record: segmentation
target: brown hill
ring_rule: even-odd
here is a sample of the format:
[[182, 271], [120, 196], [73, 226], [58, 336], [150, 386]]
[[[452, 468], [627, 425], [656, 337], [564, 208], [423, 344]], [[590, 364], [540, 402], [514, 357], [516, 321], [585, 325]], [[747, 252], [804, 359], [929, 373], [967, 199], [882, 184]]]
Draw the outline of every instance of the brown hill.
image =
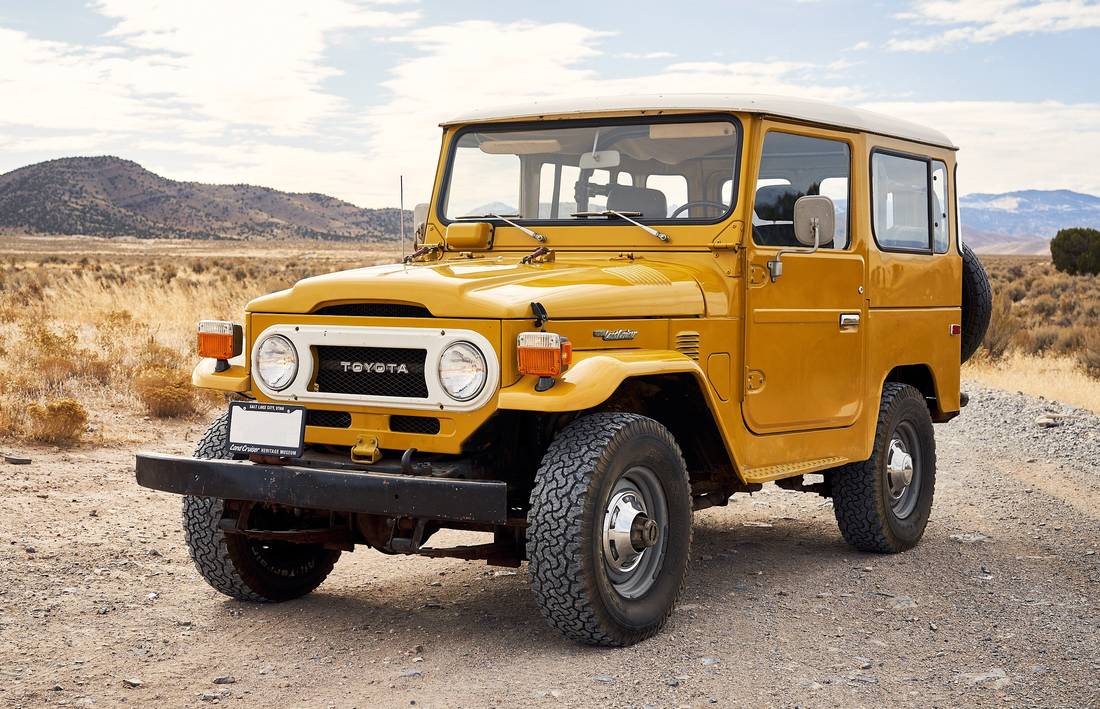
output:
[[[110, 156], [62, 158], [32, 165], [0, 175], [0, 229], [19, 230], [35, 233], [160, 238], [189, 238], [382, 240], [396, 238], [399, 232], [399, 209], [364, 209], [329, 196], [315, 193], [290, 193], [248, 185], [217, 185], [169, 180], [149, 171], [134, 162]], [[406, 230], [410, 222], [406, 212]]]

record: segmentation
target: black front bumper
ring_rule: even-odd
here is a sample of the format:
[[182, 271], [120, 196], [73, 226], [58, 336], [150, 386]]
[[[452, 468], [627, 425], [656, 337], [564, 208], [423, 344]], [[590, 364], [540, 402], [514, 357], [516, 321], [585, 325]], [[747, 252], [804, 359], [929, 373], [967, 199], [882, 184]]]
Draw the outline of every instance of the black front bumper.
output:
[[200, 459], [183, 456], [142, 453], [136, 456], [136, 479], [140, 486], [177, 494], [277, 504], [304, 508], [452, 521], [505, 524], [508, 518], [507, 485], [500, 481], [468, 480], [353, 470], [343, 470], [287, 465], [271, 465], [220, 459]]

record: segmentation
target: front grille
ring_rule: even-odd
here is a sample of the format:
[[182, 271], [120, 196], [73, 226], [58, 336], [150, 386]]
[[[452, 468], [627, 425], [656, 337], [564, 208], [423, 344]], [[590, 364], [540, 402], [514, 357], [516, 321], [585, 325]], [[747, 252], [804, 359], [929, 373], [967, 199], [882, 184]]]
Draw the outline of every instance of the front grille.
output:
[[318, 367], [315, 383], [318, 392], [388, 397], [427, 398], [428, 394], [425, 378], [425, 365], [427, 354], [426, 349], [416, 349], [373, 347], [317, 346], [314, 351]]
[[420, 305], [397, 303], [378, 303], [363, 302], [359, 303], [347, 303], [324, 306], [314, 311], [313, 314], [326, 315], [376, 317], [409, 318], [429, 318], [433, 316], [428, 309]]
[[439, 419], [431, 417], [394, 415], [390, 417], [390, 430], [395, 432], [419, 434], [434, 435], [439, 433], [440, 429], [440, 424]]
[[307, 410], [306, 423], [308, 426], [312, 426], [334, 428], [350, 428], [351, 424], [351, 413], [343, 411], [311, 410]]

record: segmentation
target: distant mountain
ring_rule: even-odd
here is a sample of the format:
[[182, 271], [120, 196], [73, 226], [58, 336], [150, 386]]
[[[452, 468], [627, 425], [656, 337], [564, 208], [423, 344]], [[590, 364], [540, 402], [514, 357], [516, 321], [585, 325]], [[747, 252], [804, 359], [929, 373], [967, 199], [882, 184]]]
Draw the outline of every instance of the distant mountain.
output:
[[960, 198], [960, 217], [964, 240], [979, 252], [996, 253], [1049, 254], [1049, 240], [1061, 229], [1071, 227], [1087, 227], [1100, 228], [1100, 197], [1066, 190], [1025, 190], [1000, 194], [971, 194]]
[[[380, 240], [394, 238], [399, 234], [399, 209], [364, 209], [326, 195], [290, 193], [248, 185], [216, 185], [168, 180], [129, 160], [106, 156], [64, 158], [35, 164], [0, 175], [0, 228], [46, 234], [147, 237], [152, 238], [195, 238]], [[406, 228], [411, 222], [406, 212]]]

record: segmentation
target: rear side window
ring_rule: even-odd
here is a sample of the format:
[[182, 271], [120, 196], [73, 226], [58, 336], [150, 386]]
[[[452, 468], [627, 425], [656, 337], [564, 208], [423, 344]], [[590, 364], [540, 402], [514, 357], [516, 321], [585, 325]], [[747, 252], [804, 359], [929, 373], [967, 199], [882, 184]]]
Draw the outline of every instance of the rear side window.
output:
[[885, 153], [875, 152], [872, 158], [873, 225], [876, 239], [881, 248], [889, 250], [931, 251], [931, 224], [929, 161]]
[[947, 167], [942, 161], [931, 161], [932, 170], [931, 174], [932, 186], [933, 243], [935, 253], [940, 254], [947, 253], [949, 246], [949, 229], [950, 195], [948, 194]]

